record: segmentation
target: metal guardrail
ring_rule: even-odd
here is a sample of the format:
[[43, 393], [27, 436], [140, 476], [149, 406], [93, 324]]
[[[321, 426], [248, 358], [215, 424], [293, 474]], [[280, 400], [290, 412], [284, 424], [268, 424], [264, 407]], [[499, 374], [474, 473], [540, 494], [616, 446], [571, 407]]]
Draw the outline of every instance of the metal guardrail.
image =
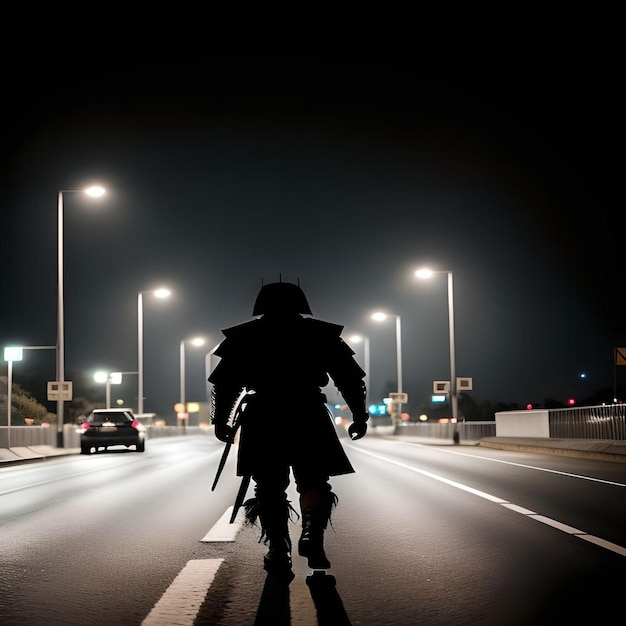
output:
[[549, 433], [551, 438], [601, 439], [616, 440], [626, 440], [626, 404], [607, 405], [548, 410]]
[[485, 437], [491, 437], [496, 435], [496, 421], [464, 421], [456, 424], [452, 423], [435, 423], [403, 422], [396, 425], [393, 432], [394, 435], [408, 436], [438, 439], [446, 439], [453, 440], [455, 432], [458, 432], [459, 439], [465, 441], [477, 441]]
[[[554, 409], [548, 411], [549, 433], [551, 438], [626, 440], [626, 404], [617, 404], [585, 407]], [[496, 421], [462, 421], [456, 424], [444, 423], [401, 422], [393, 427], [393, 434], [438, 439], [453, 439], [456, 431], [461, 441], [477, 441], [483, 438], [496, 436]], [[10, 434], [10, 447], [17, 447], [37, 445], [47, 445], [56, 446], [57, 431], [55, 427], [29, 426], [12, 426]], [[148, 438], [206, 434], [213, 433], [211, 428], [173, 426], [147, 426]], [[64, 425], [64, 448], [80, 447], [80, 438], [75, 425]], [[9, 448], [9, 434], [6, 426], [0, 426], [0, 448]]]
[[47, 445], [56, 446], [56, 439], [57, 435], [56, 428], [51, 427], [33, 426], [12, 426], [9, 431], [8, 426], [0, 426], [0, 448], [17, 447], [25, 447], [35, 445]]
[[[25, 447], [37, 445], [48, 445], [56, 447], [57, 443], [57, 427], [27, 426], [11, 426], [9, 435], [7, 426], [0, 426], [0, 448], [17, 447]], [[188, 435], [194, 435], [212, 433], [212, 429], [208, 430], [199, 427], [165, 426], [147, 426], [147, 438], [168, 437]], [[64, 426], [64, 448], [80, 448], [80, 436], [77, 431], [77, 425], [68, 424]]]

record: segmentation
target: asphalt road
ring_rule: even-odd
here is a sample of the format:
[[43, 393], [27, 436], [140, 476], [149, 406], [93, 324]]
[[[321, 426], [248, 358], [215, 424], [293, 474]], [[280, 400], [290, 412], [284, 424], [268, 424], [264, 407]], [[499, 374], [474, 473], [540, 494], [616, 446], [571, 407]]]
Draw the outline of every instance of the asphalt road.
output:
[[[332, 480], [340, 500], [325, 540], [332, 565], [327, 577], [306, 581], [310, 574], [301, 556], [294, 556], [295, 579], [288, 587], [266, 576], [262, 568], [263, 545], [258, 543], [258, 528], [235, 525], [232, 540], [205, 540], [221, 527], [238, 485], [231, 460], [216, 491], [209, 491], [222, 447], [211, 437], [155, 439], [143, 454], [123, 451], [91, 456], [69, 455], [44, 461], [0, 467], [0, 615], [7, 626], [168, 624], [261, 625], [334, 624], [407, 626], [417, 624], [456, 626], [468, 624], [508, 626], [567, 623], [589, 610], [597, 623], [608, 623], [621, 604], [626, 559], [626, 466], [619, 462], [469, 446], [433, 445], [373, 438], [344, 443], [358, 473]], [[291, 525], [292, 539], [297, 542], [298, 524]]]

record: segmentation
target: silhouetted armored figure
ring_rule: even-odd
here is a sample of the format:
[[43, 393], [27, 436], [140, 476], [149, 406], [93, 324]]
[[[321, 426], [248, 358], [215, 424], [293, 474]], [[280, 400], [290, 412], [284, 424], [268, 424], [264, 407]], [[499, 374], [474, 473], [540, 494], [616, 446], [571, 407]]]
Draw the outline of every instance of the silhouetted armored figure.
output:
[[213, 352], [221, 359], [209, 379], [212, 384], [212, 421], [217, 439], [227, 442], [232, 441], [233, 433], [228, 423], [230, 414], [242, 391], [247, 389], [246, 407], [242, 415], [236, 474], [255, 480], [255, 497], [244, 503], [247, 521], [253, 524], [259, 519], [262, 539], [270, 546], [263, 563], [267, 572], [292, 575], [291, 546], [288, 527], [291, 506], [286, 495], [292, 469], [299, 497], [302, 520], [302, 533], [298, 543], [299, 554], [307, 558], [309, 567], [320, 570], [330, 567], [323, 545], [323, 536], [337, 500], [329, 482], [329, 477], [355, 472], [339, 440], [321, 388], [332, 379], [352, 413], [353, 421], [348, 431], [353, 440], [363, 437], [367, 430], [368, 415], [365, 404], [365, 373], [354, 359], [354, 352], [341, 338], [342, 326], [303, 316], [312, 315], [306, 296], [296, 284], [279, 282], [263, 286], [258, 295], [252, 313], [261, 318], [223, 330], [225, 338]]

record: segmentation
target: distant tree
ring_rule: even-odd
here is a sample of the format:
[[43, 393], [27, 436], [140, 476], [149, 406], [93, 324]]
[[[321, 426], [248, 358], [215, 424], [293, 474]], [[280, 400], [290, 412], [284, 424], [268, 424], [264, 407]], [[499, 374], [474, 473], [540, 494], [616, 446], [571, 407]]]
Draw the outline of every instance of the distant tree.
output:
[[552, 409], [565, 408], [566, 406], [564, 403], [558, 400], [551, 398], [546, 398], [543, 402], [543, 408], [548, 409]]
[[463, 393], [458, 395], [458, 406], [460, 414], [465, 421], [475, 421], [479, 419], [479, 411], [475, 400], [468, 393]]
[[517, 403], [511, 403], [499, 402], [494, 405], [492, 410], [494, 417], [491, 419], [495, 419], [495, 413], [503, 411], [515, 411], [521, 409]]
[[87, 416], [95, 408], [95, 404], [90, 400], [83, 396], [77, 396], [67, 406], [67, 415], [69, 420], [74, 423], [78, 423], [80, 416]]
[[[27, 418], [34, 419], [34, 424], [49, 423], [56, 423], [56, 415], [49, 413], [46, 407], [44, 406], [28, 392], [22, 388], [19, 384], [12, 383], [11, 390], [11, 411], [12, 425], [24, 425]], [[8, 398], [7, 391], [8, 380], [7, 377], [1, 377], [0, 390], [1, 397], [0, 401], [6, 412], [6, 406]]]

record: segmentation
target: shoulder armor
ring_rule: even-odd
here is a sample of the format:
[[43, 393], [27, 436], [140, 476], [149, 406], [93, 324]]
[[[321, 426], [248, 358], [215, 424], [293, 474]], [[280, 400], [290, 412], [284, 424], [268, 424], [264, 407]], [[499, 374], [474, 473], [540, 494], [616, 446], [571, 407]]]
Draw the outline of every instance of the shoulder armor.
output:
[[225, 337], [223, 341], [216, 347], [213, 353], [218, 357], [222, 357], [226, 354], [232, 355], [241, 345], [246, 343], [249, 337], [253, 335], [258, 325], [259, 320], [253, 320], [226, 329], [222, 329], [222, 332]]
[[312, 318], [304, 318], [304, 321], [314, 332], [318, 332], [323, 335], [339, 337], [343, 331], [344, 326]]

